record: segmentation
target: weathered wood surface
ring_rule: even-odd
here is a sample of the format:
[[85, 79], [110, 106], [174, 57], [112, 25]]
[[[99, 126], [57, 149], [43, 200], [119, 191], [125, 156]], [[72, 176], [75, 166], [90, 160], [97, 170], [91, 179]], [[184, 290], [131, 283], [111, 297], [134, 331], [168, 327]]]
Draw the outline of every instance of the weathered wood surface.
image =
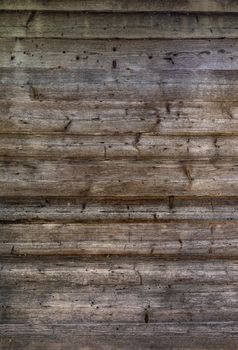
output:
[[107, 13], [59, 12], [5, 11], [0, 11], [0, 37], [56, 38], [89, 39], [98, 38], [103, 39], [108, 38], [118, 38], [139, 39], [154, 38], [158, 39], [215, 38], [238, 38], [237, 13], [207, 14], [161, 13], [156, 12], [148, 13], [144, 12], [140, 13]]
[[128, 159], [145, 160], [153, 159], [160, 160], [175, 160], [186, 161], [209, 160], [214, 163], [220, 160], [238, 160], [238, 140], [237, 136], [222, 136], [218, 135], [210, 136], [179, 136], [150, 134], [146, 134], [122, 135], [81, 135], [75, 135], [71, 136], [65, 135], [29, 135], [1, 134], [0, 141], [0, 157], [16, 158], [16, 157], [59, 160], [60, 159], [110, 160]]
[[234, 258], [238, 259], [238, 223], [221, 223], [211, 224], [206, 222], [195, 223], [171, 222], [169, 223], [112, 223], [102, 224], [98, 223], [92, 224], [54, 224], [50, 223], [44, 224], [14, 224], [1, 226], [0, 249], [0, 254], [9, 256], [40, 255], [61, 255], [65, 256], [70, 255], [74, 256], [83, 255], [121, 255], [144, 256], [156, 256], [160, 258], [191, 258], [195, 259], [200, 258], [225, 258], [229, 259]]
[[[67, 70], [60, 68], [55, 70], [35, 69], [5, 69], [3, 68], [0, 73], [0, 95], [1, 99], [5, 99], [14, 100], [18, 99], [25, 100], [65, 100], [72, 101], [92, 100], [133, 101], [137, 100], [148, 102], [152, 100], [161, 101], [173, 101], [176, 95], [176, 100], [205, 101], [236, 101], [238, 88], [237, 80], [238, 76], [237, 71], [232, 70], [228, 71], [216, 70], [208, 73], [206, 70], [195, 71], [189, 70], [180, 70], [176, 71], [164, 70], [143, 70], [139, 72], [125, 72], [121, 74], [119, 69], [115, 73], [97, 69], [93, 70], [87, 69], [81, 71], [75, 70]], [[90, 95], [87, 93], [90, 89]]]
[[209, 0], [164, 1], [160, 0], [119, 1], [3, 0], [0, 4], [0, 106], [0, 348], [6, 350], [43, 350], [181, 349], [186, 350], [203, 349], [236, 349], [238, 338], [237, 308], [238, 256], [238, 86], [237, 1]]
[[81, 196], [125, 199], [138, 198], [155, 198], [159, 196], [235, 196], [238, 189], [238, 175], [237, 170], [238, 166], [238, 162], [222, 162], [218, 161], [213, 164], [204, 162], [191, 164], [188, 162], [172, 163], [157, 161], [112, 161], [46, 161], [26, 160], [22, 161], [18, 160], [2, 160], [0, 163], [0, 186], [1, 196], [12, 197], [19, 195], [31, 197], [32, 196], [40, 196], [44, 191], [49, 196]]
[[[75, 135], [140, 134], [145, 133], [167, 135], [205, 135], [238, 134], [238, 102], [221, 101], [215, 102], [170, 101], [159, 102], [155, 101], [147, 102], [118, 102], [100, 100], [98, 101], [40, 101], [35, 100], [31, 101], [18, 101], [0, 100], [0, 133], [8, 133], [47, 134], [60, 133], [66, 135]], [[12, 91], [13, 87], [12, 85], [9, 91]], [[138, 144], [140, 140], [137, 135]]]
[[[100, 350], [111, 349], [112, 343], [118, 350], [126, 350], [135, 348], [139, 350], [150, 349], [162, 349], [167, 350], [168, 346], [172, 348], [186, 350], [195, 348], [201, 350], [207, 349], [212, 350], [217, 349], [226, 349], [233, 350], [237, 344], [237, 335], [234, 323], [222, 324], [214, 322], [197, 324], [191, 323], [170, 323], [166, 324], [163, 322], [156, 325], [135, 325], [132, 327], [119, 325], [113, 326], [107, 324], [103, 335], [95, 326], [95, 335], [92, 335], [92, 330], [88, 331], [89, 334], [85, 335], [87, 328], [87, 324], [82, 325], [82, 327], [77, 326], [71, 327], [66, 325], [50, 327], [49, 326], [33, 327], [29, 324], [27, 330], [28, 334], [14, 335], [14, 328], [21, 329], [18, 323], [9, 327], [11, 336], [1, 336], [0, 343], [4, 349], [9, 348], [21, 350], [31, 350], [33, 346], [37, 350], [43, 350], [48, 347], [53, 350], [67, 350], [70, 344], [70, 350], [78, 350], [79, 342], [83, 348]], [[32, 334], [37, 327], [38, 329], [38, 334]]]
[[0, 4], [0, 10], [14, 10], [51, 11], [86, 11], [103, 12], [110, 11], [117, 12], [115, 11], [124, 12], [144, 12], [148, 11], [165, 12], [221, 12], [238, 12], [238, 5], [236, 1], [232, 0], [199, 0], [201, 1], [193, 0], [165, 0], [137, 0], [136, 7], [134, 1], [130, 0], [89, 0], [85, 1], [81, 0], [69, 0], [65, 1], [61, 0], [46, 0], [48, 1], [40, 0], [2, 0]]
[[236, 284], [238, 271], [238, 264], [237, 260], [217, 260], [211, 259], [210, 261], [198, 260], [166, 260], [156, 259], [152, 257], [137, 258], [123, 256], [125, 257], [93, 257], [77, 258], [69, 257], [64, 259], [59, 257], [47, 257], [44, 259], [28, 257], [1, 258], [1, 271], [0, 288], [8, 286], [12, 288], [19, 282], [19, 286], [34, 283], [40, 284], [43, 291], [47, 292], [43, 283], [51, 285], [51, 283], [63, 287], [96, 286], [110, 286], [125, 287], [145, 285], [149, 289], [150, 286], [165, 286], [169, 289], [172, 285], [182, 285], [181, 289], [188, 285], [193, 285], [198, 290], [202, 290], [205, 283], [220, 286], [220, 288], [229, 289], [229, 283]]
[[36, 198], [21, 197], [9, 198], [1, 198], [0, 205], [0, 223], [5, 224], [44, 223], [82, 223], [125, 222], [131, 223], [152, 222], [197, 222], [206, 221], [211, 224], [233, 220], [238, 221], [238, 201], [236, 197], [227, 198], [215, 197], [210, 198], [202, 197], [195, 198], [191, 197], [164, 197], [160, 198], [158, 197], [154, 200], [126, 200], [122, 201], [101, 199], [91, 200], [87, 197], [74, 197], [60, 198], [56, 197]]
[[[93, 70], [98, 69], [111, 72], [111, 70], [120, 69], [120, 72], [126, 70], [131, 73], [134, 71], [138, 72], [144, 69], [154, 69], [159, 67], [160, 70], [202, 69], [207, 70], [237, 70], [238, 45], [236, 40], [232, 39], [220, 40], [197, 39], [179, 40], [137, 40], [133, 41], [129, 40], [84, 40], [37, 38], [38, 39], [16, 38], [0, 38], [1, 51], [0, 62], [2, 68], [14, 68], [18, 67], [27, 68], [56, 68], [60, 67], [70, 69], [89, 69]], [[113, 60], [116, 60], [117, 67], [113, 68]]]

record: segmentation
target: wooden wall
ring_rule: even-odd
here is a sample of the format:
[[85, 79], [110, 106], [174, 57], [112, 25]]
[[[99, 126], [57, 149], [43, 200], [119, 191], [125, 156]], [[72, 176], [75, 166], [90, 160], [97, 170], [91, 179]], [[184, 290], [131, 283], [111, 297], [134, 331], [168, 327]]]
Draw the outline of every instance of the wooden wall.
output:
[[136, 0], [0, 0], [0, 327], [0, 350], [59, 350], [232, 349], [236, 349], [238, 342], [238, 39], [238, 0]]

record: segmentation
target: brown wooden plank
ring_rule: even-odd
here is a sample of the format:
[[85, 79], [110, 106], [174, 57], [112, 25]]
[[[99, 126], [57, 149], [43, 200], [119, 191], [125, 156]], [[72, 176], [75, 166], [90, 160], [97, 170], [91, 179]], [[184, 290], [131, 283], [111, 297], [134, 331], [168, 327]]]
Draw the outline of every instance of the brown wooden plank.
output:
[[[82, 334], [99, 336], [104, 334], [117, 336], [131, 337], [133, 347], [137, 338], [141, 333], [154, 341], [156, 332], [156, 342], [161, 338], [168, 346], [168, 336], [172, 337], [180, 335], [180, 345], [190, 344], [191, 338], [204, 339], [201, 335], [207, 334], [203, 344], [211, 344], [211, 337], [222, 335], [226, 345], [231, 343], [236, 333], [237, 293], [236, 285], [237, 275], [237, 261], [167, 261], [149, 258], [140, 259], [119, 257], [103, 259], [41, 259], [21, 258], [1, 259], [0, 283], [2, 308], [1, 341], [5, 345], [7, 340], [15, 346], [16, 344], [29, 346], [35, 344], [34, 337], [53, 337], [52, 341], [56, 341], [56, 348], [59, 340], [64, 339], [68, 343], [66, 333], [71, 335], [71, 345]], [[89, 317], [91, 322], [84, 323]], [[119, 342], [113, 337], [116, 345]], [[28, 341], [24, 338], [28, 333]], [[18, 319], [18, 327], [15, 326]], [[17, 336], [18, 341], [13, 339]], [[184, 340], [185, 335], [189, 337]], [[220, 321], [219, 317], [225, 320]], [[28, 287], [26, 292], [26, 283]]]
[[68, 161], [38, 161], [32, 160], [16, 161], [12, 159], [6, 160], [0, 162], [0, 187], [1, 195], [6, 197], [19, 196], [39, 196], [46, 192], [48, 196], [79, 196], [128, 199], [133, 198], [155, 198], [159, 196], [236, 196], [237, 186], [237, 168], [238, 164], [235, 162], [220, 162], [218, 161], [213, 164], [204, 162], [192, 164], [188, 162], [178, 164], [172, 163], [155, 161], [151, 162], [139, 161], [97, 161], [93, 162], [87, 161], [76, 162]]
[[111, 72], [114, 60], [117, 67], [113, 69], [115, 74], [119, 68], [120, 74], [126, 71], [135, 72], [139, 72], [145, 69], [149, 70], [153, 70], [157, 67], [161, 70], [197, 69], [212, 70], [237, 70], [238, 43], [236, 39], [212, 40], [201, 40], [197, 39], [177, 40], [162, 40], [158, 39], [154, 40], [89, 40], [51, 39], [44, 38], [32, 39], [0, 38], [1, 51], [0, 60], [0, 64], [2, 68], [52, 68], [50, 69], [61, 67], [65, 69], [89, 69], [93, 70], [97, 69], [104, 70]]
[[143, 258], [137, 257], [127, 257], [106, 257], [96, 258], [90, 257], [70, 258], [64, 259], [61, 257], [38, 259], [37, 258], [11, 257], [1, 258], [0, 287], [9, 287], [10, 289], [18, 284], [38, 282], [36, 283], [48, 285], [55, 282], [62, 287], [79, 286], [125, 286], [152, 285], [158, 286], [165, 285], [169, 288], [168, 285], [187, 284], [214, 284], [222, 286], [228, 284], [237, 283], [238, 265], [237, 260], [168, 260], [163, 260], [152, 257]]
[[[98, 101], [65, 101], [12, 101], [0, 100], [0, 133], [10, 133], [47, 134], [58, 133], [71, 135], [76, 134], [84, 135], [101, 134], [125, 134], [156, 133], [162, 135], [201, 135], [238, 134], [238, 103], [225, 101], [213, 102], [185, 102], [169, 100], [166, 102], [115, 102], [102, 100]], [[8, 90], [6, 86], [4, 90]]]
[[117, 11], [124, 12], [141, 12], [152, 11], [165, 12], [165, 11], [174, 12], [238, 12], [238, 6], [236, 1], [218, 0], [200, 0], [199, 2], [195, 0], [178, 1], [174, 0], [137, 0], [137, 7], [132, 0], [89, 0], [85, 1], [79, 0], [69, 0], [65, 1], [61, 0], [50, 0], [46, 1], [42, 0], [14, 0], [14, 2], [10, 0], [2, 0], [0, 4], [0, 10], [20, 10], [43, 11], [89, 11], [104, 12], [108, 11], [117, 12]]
[[[18, 321], [21, 324], [29, 322], [33, 325], [53, 325], [67, 324], [72, 327], [75, 325], [82, 326], [88, 322], [90, 328], [97, 327], [98, 322], [105, 326], [108, 322], [115, 325], [126, 323], [130, 326], [138, 324], [145, 324], [145, 314], [148, 314], [148, 323], [155, 326], [159, 323], [180, 322], [192, 322], [196, 323], [219, 322], [221, 317], [232, 322], [236, 322], [238, 313], [237, 302], [238, 293], [234, 288], [234, 284], [230, 287], [230, 291], [215, 284], [213, 288], [208, 283], [207, 290], [195, 290], [192, 286], [190, 290], [185, 290], [185, 285], [180, 286], [180, 289], [173, 286], [150, 285], [132, 286], [130, 290], [121, 286], [116, 287], [104, 286], [104, 290], [102, 286], [90, 287], [72, 286], [70, 290], [61, 289], [63, 290], [53, 291], [50, 284], [46, 284], [44, 289], [40, 288], [31, 289], [31, 283], [29, 289], [24, 291], [11, 289], [8, 295], [7, 289], [1, 289], [1, 305], [3, 306], [1, 312], [2, 319], [5, 324], [14, 324]], [[94, 327], [93, 322], [96, 323]]]
[[[8, 349], [10, 344], [11, 348], [21, 350], [43, 350], [48, 347], [52, 350], [66, 350], [70, 347], [71, 350], [78, 350], [79, 345], [91, 350], [102, 350], [114, 347], [119, 350], [143, 350], [149, 347], [152, 349], [162, 349], [167, 350], [169, 347], [184, 350], [192, 350], [195, 348], [199, 350], [216, 350], [227, 349], [232, 350], [236, 347], [238, 339], [236, 332], [236, 323], [213, 323], [209, 322], [198, 325], [191, 323], [178, 326], [178, 324], [167, 324], [164, 329], [165, 323], [158, 324], [158, 327], [152, 326], [155, 334], [152, 335], [151, 327], [147, 325], [141, 326], [134, 325], [132, 330], [127, 334], [128, 324], [125, 328], [120, 325], [107, 327], [107, 333], [103, 334], [98, 330], [97, 334], [93, 335], [89, 332], [89, 334], [85, 335], [85, 329], [92, 330], [85, 325], [81, 327], [71, 327], [64, 325], [60, 327], [50, 326], [40, 326], [40, 335], [33, 334], [35, 327], [28, 325], [27, 330], [19, 324], [12, 325], [8, 325], [1, 327], [8, 336], [0, 336], [0, 344], [4, 349]], [[14, 333], [14, 328], [22, 330], [20, 337]], [[57, 334], [52, 335], [53, 332]]]
[[168, 222], [170, 223], [135, 223], [119, 224], [115, 223], [99, 224], [61, 224], [57, 223], [37, 224], [21, 224], [1, 225], [0, 250], [0, 255], [59, 255], [69, 255], [74, 256], [91, 254], [92, 255], [132, 255], [139, 256], [148, 255], [168, 258], [238, 258], [238, 237], [237, 239], [238, 226], [237, 222], [233, 223], [222, 223], [212, 224], [200, 222], [201, 223]]
[[209, 160], [213, 161], [230, 159], [234, 160], [238, 158], [238, 140], [237, 136], [169, 136], [150, 134], [123, 135], [122, 136], [116, 135], [110, 136], [104, 135], [100, 136], [96, 135], [92, 136], [45, 135], [28, 135], [2, 134], [0, 140], [0, 157], [20, 157], [57, 160], [62, 159], [89, 159], [106, 160], [129, 159], [182, 160], [196, 161], [199, 160]]
[[150, 13], [96, 13], [68, 12], [35, 12], [25, 11], [21, 12], [15, 11], [2, 11], [0, 14], [0, 37], [59, 38], [81, 38], [85, 39], [100, 38], [126, 38], [131, 39], [154, 38], [168, 39], [183, 38], [237, 38], [238, 32], [236, 25], [238, 15], [230, 13], [215, 14], [211, 15], [207, 14], [188, 14], [177, 13], [173, 14], [169, 13], [158, 13], [154, 12]]
[[81, 198], [73, 197], [63, 198], [51, 197], [41, 198], [16, 197], [14, 198], [1, 198], [0, 203], [0, 219], [1, 223], [40, 223], [62, 223], [99, 222], [103, 223], [112, 222], [128, 222], [132, 223], [143, 222], [163, 222], [180, 221], [197, 222], [208, 221], [211, 223], [223, 222], [229, 220], [238, 220], [238, 198], [179, 198], [175, 197], [159, 198], [150, 201], [142, 199], [138, 201], [134, 200], [118, 201], [101, 200], [94, 201], [87, 198]]
[[147, 102], [156, 101], [173, 101], [176, 95], [176, 100], [213, 101], [236, 101], [238, 87], [237, 83], [238, 71], [230, 70], [217, 70], [213, 71], [201, 70], [197, 71], [189, 70], [161, 70], [156, 67], [153, 69], [143, 69], [139, 72], [125, 71], [124, 72], [117, 69], [109, 71], [101, 69], [68, 70], [60, 67], [55, 70], [37, 69], [30, 69], [2, 68], [0, 74], [0, 78], [2, 83], [0, 87], [0, 95], [1, 99], [16, 100], [69, 100], [86, 101], [94, 99], [100, 101], [107, 99], [114, 101], [143, 101]]

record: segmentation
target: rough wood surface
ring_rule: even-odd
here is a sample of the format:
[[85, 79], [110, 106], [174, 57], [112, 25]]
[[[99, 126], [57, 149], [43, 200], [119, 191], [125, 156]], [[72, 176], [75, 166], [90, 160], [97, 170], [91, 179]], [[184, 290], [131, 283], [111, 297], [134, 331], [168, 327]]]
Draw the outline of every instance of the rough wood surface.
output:
[[[22, 101], [16, 100], [12, 101], [0, 100], [0, 133], [7, 133], [48, 134], [59, 133], [65, 135], [85, 135], [130, 134], [139, 135], [144, 133], [170, 135], [205, 135], [238, 134], [238, 103], [226, 101], [212, 102], [205, 102], [167, 101], [158, 103], [157, 101], [145, 102], [138, 102], [88, 101], [79, 102], [75, 101]], [[137, 139], [139, 144], [141, 139]]]
[[161, 70], [156, 68], [153, 70], [147, 69], [143, 69], [139, 72], [130, 72], [126, 71], [122, 72], [119, 69], [114, 72], [99, 69], [69, 70], [60, 67], [54, 70], [38, 69], [29, 69], [2, 68], [0, 74], [0, 79], [2, 83], [0, 87], [0, 95], [1, 99], [15, 100], [17, 99], [26, 100], [56, 100], [81, 101], [94, 100], [101, 101], [105, 100], [120, 101], [143, 101], [147, 102], [156, 101], [186, 100], [195, 101], [216, 101], [218, 102], [226, 100], [228, 102], [236, 101], [238, 86], [237, 80], [238, 76], [237, 70], [215, 70], [209, 73], [205, 70], [194, 71], [192, 70]]
[[237, 160], [238, 156], [238, 138], [234, 136], [179, 136], [147, 134], [123, 135], [122, 136], [114, 135], [67, 136], [61, 135], [24, 135], [6, 134], [2, 134], [0, 140], [0, 156], [11, 158], [17, 157], [58, 160], [61, 159], [84, 159], [91, 160], [95, 159], [100, 160], [134, 159], [141, 160], [145, 159], [168, 160], [194, 161], [201, 160], [209, 160], [213, 162], [225, 159]]
[[0, 5], [0, 176], [0, 350], [115, 350], [179, 349], [184, 350], [233, 350], [237, 348], [238, 334], [237, 284], [238, 280], [238, 72], [238, 33], [237, 24], [238, 2], [225, 0], [171, 0], [107, 1], [55, 0], [1, 0]]
[[101, 223], [106, 222], [163, 222], [193, 221], [198, 222], [203, 221], [207, 221], [211, 223], [223, 222], [231, 220], [238, 221], [238, 201], [236, 197], [219, 197], [215, 198], [199, 197], [195, 199], [194, 197], [165, 197], [159, 198], [152, 200], [123, 200], [123, 201], [99, 199], [95, 200], [91, 200], [87, 197], [61, 198], [57, 197], [35, 198], [22, 197], [8, 198], [1, 198], [0, 205], [0, 220], [2, 224], [43, 223], [78, 223], [83, 222], [88, 223], [97, 222]]
[[2, 0], [0, 4], [0, 10], [13, 10], [52, 11], [85, 11], [104, 12], [108, 11], [119, 12], [144, 12], [148, 11], [169, 12], [225, 12], [238, 12], [238, 5], [236, 1], [232, 0], [183, 0], [176, 1], [178, 0], [137, 0], [136, 7], [134, 1], [130, 0], [89, 0], [85, 1], [81, 0], [69, 0], [65, 1], [61, 0], [48, 0], [46, 1], [42, 0]]
[[[147, 69], [153, 70], [157, 67], [161, 70], [201, 69], [210, 70], [237, 70], [238, 45], [236, 39], [216, 40], [199, 39], [177, 40], [137, 40], [133, 41], [124, 39], [120, 40], [84, 40], [39, 38], [33, 39], [0, 38], [1, 51], [0, 62], [2, 68], [16, 67], [29, 68], [56, 68], [60, 67], [70, 69], [89, 69], [93, 70], [97, 69], [116, 72], [115, 69], [120, 69], [120, 72], [129, 71], [128, 73], [137, 72]], [[113, 68], [112, 60], [116, 60], [117, 67]]]
[[138, 198], [155, 198], [159, 196], [235, 196], [238, 189], [237, 162], [223, 162], [217, 161], [213, 164], [204, 162], [199, 162], [191, 164], [189, 162], [175, 163], [156, 161], [112, 161], [46, 161], [26, 160], [22, 161], [9, 159], [0, 161], [0, 186], [1, 196], [12, 197], [19, 195], [31, 197], [32, 196], [40, 196], [43, 190], [49, 196], [81, 196], [125, 199]]
[[238, 240], [237, 236], [238, 228], [238, 223], [218, 223], [214, 224], [204, 223], [197, 223], [172, 222], [168, 223], [136, 223], [80, 224], [21, 224], [1, 225], [0, 250], [0, 254], [9, 256], [14, 255], [40, 255], [70, 255], [74, 256], [91, 254], [92, 255], [130, 255], [134, 256], [139, 255], [156, 256], [162, 258], [229, 258], [238, 258]]
[[211, 14], [213, 15], [206, 14], [162, 13], [155, 12], [149, 13], [144, 12], [142, 13], [106, 13], [60, 12], [12, 11], [0, 11], [0, 37], [57, 38], [89, 39], [98, 38], [103, 39], [107, 38], [150, 39], [148, 38], [164, 39], [179, 38], [183, 39], [190, 38], [238, 38], [237, 19], [237, 14], [233, 13]]

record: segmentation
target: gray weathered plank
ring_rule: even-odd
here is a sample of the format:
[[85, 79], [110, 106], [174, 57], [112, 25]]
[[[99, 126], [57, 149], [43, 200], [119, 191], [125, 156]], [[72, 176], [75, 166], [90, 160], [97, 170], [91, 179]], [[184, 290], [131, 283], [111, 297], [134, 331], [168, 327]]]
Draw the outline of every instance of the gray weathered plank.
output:
[[10, 258], [1, 258], [0, 283], [0, 287], [14, 287], [17, 283], [21, 284], [33, 283], [46, 284], [56, 283], [62, 287], [71, 286], [125, 286], [152, 285], [157, 286], [164, 285], [199, 284], [214, 284], [222, 286], [226, 284], [232, 284], [237, 282], [238, 268], [238, 260], [163, 260], [152, 257], [124, 257], [106, 257], [98, 258], [92, 257], [82, 258], [71, 258], [63, 259], [59, 257], [39, 259], [33, 258], [16, 257]]
[[85, 1], [79, 0], [69, 0], [65, 1], [61, 0], [50, 0], [46, 1], [42, 0], [13, 0], [2, 0], [0, 4], [0, 10], [20, 10], [43, 11], [87, 11], [104, 12], [108, 11], [117, 12], [141, 12], [152, 11], [165, 12], [165, 11], [174, 12], [238, 12], [238, 5], [236, 1], [224, 0], [199, 0], [201, 1], [193, 0], [180, 1], [172, 0], [137, 0], [137, 7], [132, 0], [89, 0]]
[[[68, 325], [56, 326], [45, 325], [38, 328], [38, 334], [36, 334], [37, 326], [27, 325], [28, 326], [18, 324], [1, 326], [1, 333], [5, 335], [0, 337], [0, 344], [4, 350], [9, 348], [10, 343], [11, 349], [24, 350], [42, 350], [49, 348], [52, 350], [68, 350], [70, 345], [70, 350], [79, 350], [79, 343], [82, 348], [93, 350], [108, 350], [114, 347], [119, 350], [135, 350], [156, 349], [168, 350], [168, 348], [184, 350], [194, 350], [195, 347], [198, 350], [222, 350], [232, 350], [236, 348], [238, 339], [237, 332], [237, 324], [234, 322], [211, 322], [196, 324], [192, 323], [172, 322], [166, 324], [163, 322], [155, 325], [140, 325], [136, 324], [131, 327], [128, 324], [124, 326], [121, 324], [115, 325], [107, 324], [103, 329], [101, 324], [93, 326], [86, 324], [79, 326], [75, 325], [70, 327]], [[20, 336], [14, 332], [15, 328]], [[85, 334], [87, 330], [88, 334]]]
[[238, 189], [238, 185], [237, 162], [218, 162], [212, 163], [208, 162], [196, 163], [183, 162], [178, 164], [176, 162], [146, 161], [68, 161], [44, 161], [28, 160], [20, 161], [12, 159], [5, 159], [0, 162], [0, 187], [1, 195], [6, 197], [21, 196], [39, 196], [46, 192], [48, 196], [78, 196], [131, 199], [132, 198], [155, 198], [159, 196], [235, 196]]
[[0, 38], [1, 51], [0, 60], [0, 64], [2, 68], [16, 67], [17, 68], [58, 68], [59, 66], [65, 69], [97, 69], [111, 71], [113, 66], [113, 61], [116, 61], [116, 68], [113, 68], [115, 74], [118, 69], [122, 72], [126, 71], [133, 72], [139, 72], [145, 69], [153, 70], [157, 67], [161, 70], [195, 69], [214, 70], [237, 70], [238, 66], [238, 45], [237, 40], [233, 39], [215, 40], [198, 39], [178, 40], [109, 40], [84, 40], [58, 39], [49, 39], [45, 38], [31, 39]]
[[157, 256], [161, 258], [238, 258], [238, 237], [237, 239], [238, 226], [237, 222], [233, 223], [220, 223], [212, 224], [200, 222], [201, 223], [168, 222], [170, 223], [127, 223], [64, 224], [57, 223], [37, 224], [21, 224], [1, 225], [0, 248], [0, 255], [15, 255], [19, 256], [24, 255], [55, 255], [62, 256], [91, 255], [132, 255], [136, 256], [145, 255]]
[[[40, 260], [28, 258], [1, 259], [0, 281], [2, 309], [1, 344], [10, 344], [19, 348], [23, 346], [40, 348], [44, 342], [40, 337], [44, 337], [48, 345], [52, 342], [53, 350], [70, 343], [74, 350], [75, 343], [88, 344], [81, 334], [98, 337], [103, 336], [103, 347], [107, 342], [106, 337], [114, 335], [110, 342], [119, 348], [126, 349], [126, 343], [118, 341], [116, 335], [131, 340], [132, 350], [136, 344], [134, 340], [143, 333], [143, 338], [151, 338], [151, 344], [156, 348], [155, 342], [162, 340], [165, 349], [170, 343], [168, 338], [181, 337], [178, 341], [179, 347], [184, 349], [184, 344], [191, 345], [191, 334], [201, 349], [207, 344], [206, 348], [214, 348], [214, 335], [218, 340], [222, 333], [222, 344], [234, 344], [237, 326], [235, 321], [237, 317], [237, 295], [236, 284], [238, 269], [237, 261], [192, 261], [168, 261], [151, 258], [136, 259], [134, 258], [116, 258], [104, 259], [48, 259]], [[141, 350], [145, 348], [145, 343], [142, 342]], [[70, 333], [71, 341], [67, 338]]]
[[146, 68], [139, 71], [130, 71], [117, 69], [105, 70], [100, 68], [79, 70], [75, 69], [69, 70], [60, 67], [52, 70], [29, 68], [2, 68], [0, 72], [0, 95], [1, 99], [34, 100], [76, 100], [78, 101], [95, 99], [100, 101], [107, 99], [114, 101], [173, 101], [176, 95], [176, 100], [213, 101], [236, 101], [238, 88], [237, 82], [238, 74], [238, 70], [213, 70], [215, 71], [205, 70], [161, 70], [157, 67], [150, 69]]
[[230, 159], [234, 160], [238, 158], [238, 136], [230, 136], [168, 136], [152, 134], [138, 134], [132, 135], [104, 135], [100, 136], [96, 135], [91, 136], [77, 135], [70, 136], [66, 135], [28, 135], [2, 134], [0, 138], [0, 157], [20, 157], [44, 159], [78, 159], [95, 159], [102, 160], [125, 159], [152, 159], [159, 160], [168, 159], [197, 161], [198, 160], [209, 160], [213, 161]]
[[40, 283], [32, 288], [32, 284], [26, 283], [30, 286], [28, 290], [8, 289], [1, 289], [1, 314], [4, 324], [14, 324], [18, 321], [21, 325], [30, 321], [33, 326], [37, 324], [41, 326], [53, 324], [59, 326], [63, 323], [71, 327], [77, 325], [82, 327], [87, 322], [92, 329], [99, 323], [105, 326], [108, 322], [115, 325], [126, 323], [132, 327], [137, 324], [145, 324], [145, 314], [149, 315], [147, 324], [155, 325], [162, 322], [189, 322], [197, 323], [218, 322], [222, 318], [235, 323], [238, 311], [237, 304], [238, 293], [233, 283], [229, 289], [215, 284], [207, 284], [208, 289], [197, 290], [192, 286], [181, 283], [179, 287], [171, 285], [145, 285], [125, 287], [101, 286], [91, 286], [91, 289], [86, 286], [72, 286], [71, 290], [63, 288], [59, 291], [55, 291], [52, 287], [52, 283], [46, 284], [42, 290]]
[[238, 134], [238, 103], [225, 101], [213, 102], [186, 102], [169, 100], [166, 102], [157, 102], [157, 100], [149, 102], [132, 102], [92, 101], [83, 101], [79, 102], [75, 101], [7, 101], [2, 99], [0, 102], [0, 133], [10, 133], [47, 134], [58, 133], [71, 135], [76, 134], [84, 135], [97, 134], [115, 134], [156, 133], [162, 135], [197, 135]]
[[131, 200], [123, 201], [94, 201], [87, 198], [32, 198], [16, 197], [14, 198], [1, 198], [0, 205], [0, 222], [6, 224], [39, 222], [60, 223], [85, 222], [99, 222], [103, 223], [112, 222], [154, 222], [182, 221], [195, 222], [208, 221], [211, 223], [223, 222], [229, 220], [238, 220], [238, 198], [177, 198], [175, 197], [161, 198], [151, 201], [140, 199], [140, 201]]
[[154, 12], [150, 13], [107, 13], [59, 12], [37, 12], [25, 11], [21, 12], [15, 11], [2, 11], [0, 14], [0, 37], [59, 38], [81, 38], [85, 39], [100, 38], [126, 38], [131, 39], [154, 38], [170, 39], [175, 38], [238, 38], [237, 21], [237, 14], [227, 13], [208, 15], [210, 14], [191, 14], [189, 15], [181, 13], [158, 13]]

